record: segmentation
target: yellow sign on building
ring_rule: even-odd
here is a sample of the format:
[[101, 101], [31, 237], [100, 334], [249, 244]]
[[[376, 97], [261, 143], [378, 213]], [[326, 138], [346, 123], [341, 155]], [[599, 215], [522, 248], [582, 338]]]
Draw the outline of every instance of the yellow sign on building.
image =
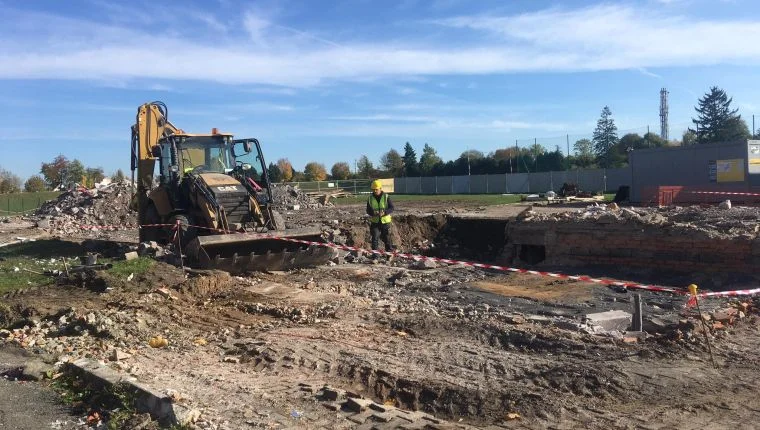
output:
[[718, 183], [723, 182], [741, 182], [745, 180], [745, 176], [744, 159], [730, 159], [728, 160], [716, 160], [717, 180]]

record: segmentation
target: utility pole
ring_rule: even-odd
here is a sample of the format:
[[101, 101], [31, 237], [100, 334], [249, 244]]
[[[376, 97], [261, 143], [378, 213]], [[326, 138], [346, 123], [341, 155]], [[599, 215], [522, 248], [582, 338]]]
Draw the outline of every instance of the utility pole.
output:
[[567, 152], [567, 157], [571, 156], [570, 155], [569, 135], [570, 134], [566, 134], [566, 138]]
[[[537, 172], [537, 158], [538, 156], [537, 151], [535, 151], [534, 156], [534, 172]], [[534, 150], [538, 148], [536, 148], [537, 142], [537, 138], [534, 138]]]
[[752, 118], [752, 132], [751, 134], [754, 138], [756, 135], [757, 131], [755, 127], [755, 116], [753, 113]]

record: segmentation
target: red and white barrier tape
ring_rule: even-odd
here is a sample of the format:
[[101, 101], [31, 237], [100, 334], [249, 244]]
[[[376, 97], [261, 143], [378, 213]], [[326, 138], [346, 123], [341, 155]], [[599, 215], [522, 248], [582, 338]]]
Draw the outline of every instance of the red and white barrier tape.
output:
[[[689, 291], [685, 289], [644, 284], [601, 278], [596, 278], [585, 275], [571, 275], [560, 273], [533, 270], [459, 260], [450, 259], [398, 252], [391, 252], [379, 250], [371, 250], [328, 242], [317, 242], [283, 237], [267, 233], [260, 233], [260, 237], [292, 242], [308, 245], [327, 247], [348, 251], [361, 252], [367, 252], [377, 255], [386, 255], [418, 261], [432, 261], [447, 264], [525, 274], [571, 280], [625, 288], [681, 295], [690, 295]], [[733, 297], [760, 294], [760, 288], [715, 292], [706, 292], [698, 293], [696, 297]], [[233, 234], [243, 234], [243, 232], [225, 230], [199, 226], [188, 226], [195, 228]], [[171, 227], [174, 231], [179, 224], [147, 224], [138, 227]], [[108, 226], [91, 226], [95, 227], [110, 227]]]

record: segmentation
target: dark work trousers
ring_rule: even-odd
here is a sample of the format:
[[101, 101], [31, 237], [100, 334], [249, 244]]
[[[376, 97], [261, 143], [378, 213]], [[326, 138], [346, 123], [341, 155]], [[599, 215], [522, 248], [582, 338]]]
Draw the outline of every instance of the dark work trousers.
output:
[[379, 250], [379, 240], [383, 241], [385, 245], [385, 250], [389, 252], [393, 252], [393, 246], [392, 246], [390, 230], [391, 228], [391, 223], [384, 224], [380, 223], [370, 223], [371, 242], [371, 246], [373, 250]]

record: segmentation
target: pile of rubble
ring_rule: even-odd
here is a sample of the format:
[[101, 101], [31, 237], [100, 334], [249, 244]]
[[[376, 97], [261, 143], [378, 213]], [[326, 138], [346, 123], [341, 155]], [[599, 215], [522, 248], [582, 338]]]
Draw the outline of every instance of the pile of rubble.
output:
[[273, 184], [271, 188], [274, 204], [280, 209], [290, 210], [313, 209], [328, 206], [332, 206], [332, 203], [324, 203], [308, 195], [297, 186], [286, 184]]
[[102, 183], [92, 189], [79, 189], [62, 193], [57, 199], [45, 202], [33, 215], [38, 227], [59, 234], [70, 234], [79, 232], [83, 229], [96, 229], [96, 227], [105, 227], [115, 229], [131, 227], [136, 223], [136, 215], [134, 211], [130, 210], [129, 205], [132, 194], [132, 185], [128, 182], [115, 182], [111, 183]]
[[745, 235], [756, 236], [760, 224], [760, 208], [752, 207], [732, 207], [724, 205], [709, 207], [692, 206], [686, 207], [675, 206], [656, 208], [643, 208], [639, 207], [631, 208], [619, 207], [616, 203], [605, 204], [595, 204], [579, 210], [556, 213], [542, 213], [529, 208], [517, 216], [518, 220], [529, 222], [556, 221], [567, 222], [620, 223], [631, 222], [646, 225], [683, 228], [731, 236]]

